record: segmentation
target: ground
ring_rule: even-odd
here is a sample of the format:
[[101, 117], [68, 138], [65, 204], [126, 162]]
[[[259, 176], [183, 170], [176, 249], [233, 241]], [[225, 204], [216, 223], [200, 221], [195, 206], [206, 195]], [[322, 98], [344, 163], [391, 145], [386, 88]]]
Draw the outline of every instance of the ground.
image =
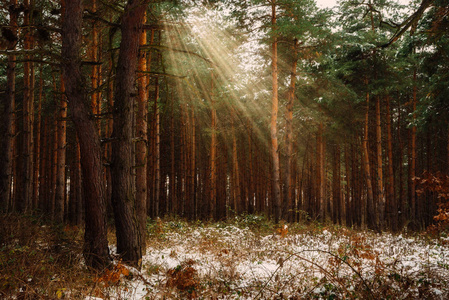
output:
[[[149, 238], [147, 251], [142, 261], [142, 268], [138, 270], [126, 266], [117, 258], [112, 269], [97, 274], [83, 268], [82, 255], [62, 243], [57, 251], [49, 240], [40, 240], [42, 249], [46, 249], [45, 258], [55, 250], [67, 257], [70, 248], [72, 260], [62, 261], [57, 254], [53, 254], [55, 260], [74, 266], [61, 269], [48, 267], [49, 257], [41, 265], [50, 271], [40, 273], [35, 270], [27, 277], [19, 271], [6, 274], [0, 270], [0, 287], [4, 289], [3, 296], [20, 299], [20, 294], [41, 294], [42, 298], [89, 299], [293, 299], [449, 299], [449, 239], [443, 234], [437, 237], [431, 237], [426, 234], [379, 234], [367, 231], [358, 231], [339, 226], [324, 226], [317, 224], [287, 224], [275, 225], [261, 216], [238, 216], [227, 222], [205, 224], [200, 222], [190, 223], [178, 219], [152, 221], [148, 223]], [[8, 268], [16, 264], [7, 261], [16, 253], [16, 260], [25, 259], [18, 254], [31, 250], [29, 245], [7, 251], [4, 245], [0, 263]], [[67, 243], [81, 233], [72, 228], [65, 228], [59, 235]], [[19, 276], [22, 283], [14, 286], [12, 276]], [[49, 280], [43, 281], [37, 276], [48, 276]], [[22, 269], [27, 269], [26, 264], [22, 263]], [[111, 252], [116, 250], [112, 245]]]

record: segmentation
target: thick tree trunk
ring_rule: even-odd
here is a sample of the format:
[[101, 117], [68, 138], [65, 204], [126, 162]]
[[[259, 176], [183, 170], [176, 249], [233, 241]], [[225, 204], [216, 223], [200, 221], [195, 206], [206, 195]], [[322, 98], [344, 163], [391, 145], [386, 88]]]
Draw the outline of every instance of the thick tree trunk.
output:
[[[271, 69], [272, 81], [272, 104], [270, 128], [271, 144], [272, 168], [273, 175], [272, 179], [273, 185], [273, 206], [275, 223], [279, 223], [281, 216], [281, 203], [280, 180], [280, 165], [278, 149], [277, 124], [278, 110], [278, 45], [277, 38], [273, 37], [271, 53], [272, 63]], [[276, 1], [271, 1], [272, 12], [271, 19], [272, 30], [276, 29], [277, 18], [276, 13]]]
[[[1, 131], [0, 134], [2, 138], [1, 139], [0, 149], [2, 149], [3, 153], [0, 157], [0, 213], [9, 210], [10, 206], [12, 174], [13, 134], [13, 126], [15, 94], [15, 71], [16, 65], [15, 61], [16, 57], [13, 55], [9, 55], [6, 67], [6, 81], [7, 79], [5, 95], [6, 94], [1, 117], [3, 121], [3, 126], [0, 126]], [[17, 14], [15, 9], [12, 9], [10, 15], [10, 22], [9, 20], [10, 29], [15, 36], [17, 33]], [[14, 41], [10, 41], [7, 46], [7, 50], [14, 50], [16, 42]], [[17, 0], [10, 0], [9, 5], [14, 8], [17, 4]]]
[[122, 36], [120, 51], [117, 64], [116, 79], [114, 93], [114, 107], [113, 112], [114, 120], [111, 164], [112, 180], [112, 202], [114, 210], [117, 241], [117, 251], [124, 261], [134, 266], [140, 265], [145, 242], [141, 238], [140, 228], [137, 218], [135, 198], [135, 188], [133, 174], [133, 112], [133, 95], [135, 95], [134, 87], [137, 69], [139, 41], [146, 9], [146, 1], [129, 0], [122, 16], [121, 30]]
[[105, 268], [110, 262], [107, 236], [106, 217], [106, 206], [104, 186], [101, 181], [103, 168], [101, 158], [101, 149], [100, 140], [90, 106], [87, 102], [87, 94], [81, 69], [81, 60], [80, 56], [82, 33], [82, 15], [83, 9], [81, 0], [73, 0], [66, 3], [65, 16], [62, 25], [62, 68], [71, 119], [73, 120], [79, 140], [85, 204], [85, 238], [84, 255], [87, 265], [99, 269]]
[[[18, 192], [17, 197], [18, 203], [17, 207], [19, 211], [24, 212], [31, 210], [32, 185], [33, 165], [33, 104], [34, 96], [33, 85], [34, 69], [32, 66], [30, 55], [25, 55], [23, 82], [23, 101], [22, 114], [23, 118], [22, 127], [22, 144], [20, 166], [20, 177], [17, 181], [18, 185]], [[27, 9], [24, 16], [25, 37], [24, 46], [25, 49], [32, 49], [33, 44], [32, 40], [31, 31], [29, 27], [31, 23], [31, 15], [30, 2], [29, 0], [25, 0], [24, 4]]]

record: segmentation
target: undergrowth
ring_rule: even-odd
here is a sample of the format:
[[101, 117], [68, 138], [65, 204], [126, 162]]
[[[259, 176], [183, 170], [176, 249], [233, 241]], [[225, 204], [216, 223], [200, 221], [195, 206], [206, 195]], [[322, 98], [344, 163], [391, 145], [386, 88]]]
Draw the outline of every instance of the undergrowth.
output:
[[[349, 229], [341, 226], [315, 223], [275, 224], [264, 216], [247, 215], [237, 216], [221, 222], [190, 222], [177, 218], [148, 220], [148, 247], [141, 271], [125, 266], [117, 257], [108, 269], [98, 272], [88, 269], [84, 264], [82, 253], [83, 233], [81, 229], [73, 226], [53, 226], [38, 217], [11, 215], [4, 215], [0, 220], [0, 299], [92, 299], [96, 297], [103, 299], [344, 299], [408, 299], [412, 298], [433, 299], [445, 299], [449, 294], [449, 266], [444, 257], [432, 263], [429, 258], [433, 255], [446, 255], [449, 239], [443, 235], [434, 239], [425, 234], [412, 236], [402, 235], [396, 236]], [[424, 253], [429, 259], [418, 268], [409, 261], [413, 255], [406, 246], [419, 242], [428, 253]], [[375, 243], [379, 240], [386, 246], [390, 240], [403, 246], [391, 245], [391, 249], [379, 249]], [[110, 243], [116, 239], [110, 234]], [[394, 259], [387, 258], [389, 252]]]

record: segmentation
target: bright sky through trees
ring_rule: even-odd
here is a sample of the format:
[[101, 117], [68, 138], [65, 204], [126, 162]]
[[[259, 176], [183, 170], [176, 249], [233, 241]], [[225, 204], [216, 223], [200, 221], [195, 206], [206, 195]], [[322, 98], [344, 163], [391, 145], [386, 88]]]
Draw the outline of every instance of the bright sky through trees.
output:
[[[337, 0], [316, 0], [318, 6], [323, 8], [326, 7], [330, 8], [336, 6], [337, 4]], [[402, 4], [409, 4], [410, 2], [410, 0], [395, 0], [398, 2]]]

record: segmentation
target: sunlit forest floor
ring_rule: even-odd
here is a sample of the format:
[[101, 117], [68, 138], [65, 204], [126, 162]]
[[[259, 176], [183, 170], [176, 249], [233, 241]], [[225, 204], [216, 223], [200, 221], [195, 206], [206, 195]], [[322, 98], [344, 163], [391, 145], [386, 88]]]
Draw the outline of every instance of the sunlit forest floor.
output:
[[[148, 223], [149, 235], [147, 253], [143, 258], [141, 271], [125, 266], [117, 257], [109, 270], [99, 273], [87, 269], [83, 264], [82, 251], [83, 232], [75, 227], [53, 227], [37, 217], [10, 216], [1, 216], [0, 225], [0, 298], [5, 299], [388, 299], [449, 299], [449, 239], [444, 233], [434, 238], [426, 234], [378, 234], [367, 231], [360, 231], [332, 225], [326, 226], [316, 223], [275, 225], [264, 217], [251, 215], [236, 217], [229, 221], [216, 223], [188, 222], [177, 219], [156, 220]], [[114, 245], [114, 234], [110, 233], [110, 244]], [[111, 246], [111, 254], [116, 250]]]

